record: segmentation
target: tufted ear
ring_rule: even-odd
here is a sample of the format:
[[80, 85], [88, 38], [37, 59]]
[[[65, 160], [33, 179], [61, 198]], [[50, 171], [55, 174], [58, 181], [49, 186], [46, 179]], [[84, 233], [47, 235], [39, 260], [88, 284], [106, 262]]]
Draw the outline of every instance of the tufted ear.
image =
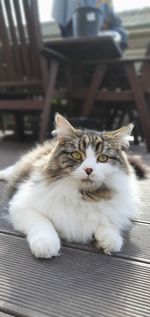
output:
[[67, 138], [74, 133], [75, 130], [74, 129], [70, 123], [69, 124], [68, 120], [58, 113], [56, 113], [55, 118], [55, 129], [52, 134], [57, 136], [60, 143], [63, 143], [66, 138]]
[[118, 147], [118, 146], [123, 149], [124, 149], [128, 148], [129, 144], [129, 141], [132, 140], [131, 134], [134, 126], [132, 123], [126, 126], [119, 129], [115, 131], [112, 131], [104, 133], [104, 139]]
[[131, 134], [134, 127], [135, 126], [131, 123], [126, 126], [119, 129], [115, 131], [112, 131], [112, 136], [119, 145], [123, 148], [127, 148], [129, 146], [129, 142], [131, 139]]

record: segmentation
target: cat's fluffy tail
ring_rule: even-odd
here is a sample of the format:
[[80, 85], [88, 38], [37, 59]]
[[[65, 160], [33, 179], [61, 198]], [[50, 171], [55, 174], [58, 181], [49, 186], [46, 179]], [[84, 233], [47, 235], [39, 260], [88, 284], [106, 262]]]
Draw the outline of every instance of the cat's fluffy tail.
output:
[[13, 165], [8, 167], [3, 170], [0, 170], [0, 181], [9, 181], [14, 174], [14, 171], [16, 167], [16, 164]]
[[147, 165], [145, 163], [141, 157], [137, 155], [128, 155], [128, 160], [130, 164], [131, 164], [134, 169], [137, 176], [141, 179], [148, 178], [146, 177], [150, 176], [150, 167]]

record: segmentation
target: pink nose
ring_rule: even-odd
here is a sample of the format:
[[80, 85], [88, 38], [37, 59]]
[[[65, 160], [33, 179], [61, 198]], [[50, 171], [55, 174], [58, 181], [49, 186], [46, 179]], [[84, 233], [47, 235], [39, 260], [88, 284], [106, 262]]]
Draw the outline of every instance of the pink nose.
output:
[[87, 174], [88, 175], [90, 175], [93, 171], [93, 169], [91, 168], [86, 168], [85, 171]]

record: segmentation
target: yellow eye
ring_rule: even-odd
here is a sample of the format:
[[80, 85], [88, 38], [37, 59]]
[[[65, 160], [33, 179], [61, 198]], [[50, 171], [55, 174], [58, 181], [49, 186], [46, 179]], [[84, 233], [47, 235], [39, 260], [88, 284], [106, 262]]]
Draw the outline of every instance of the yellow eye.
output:
[[71, 153], [72, 158], [76, 160], [81, 160], [82, 158], [82, 156], [80, 152], [76, 151], [75, 151]]
[[98, 156], [98, 161], [103, 163], [107, 162], [108, 158], [108, 156], [104, 154], [102, 154]]

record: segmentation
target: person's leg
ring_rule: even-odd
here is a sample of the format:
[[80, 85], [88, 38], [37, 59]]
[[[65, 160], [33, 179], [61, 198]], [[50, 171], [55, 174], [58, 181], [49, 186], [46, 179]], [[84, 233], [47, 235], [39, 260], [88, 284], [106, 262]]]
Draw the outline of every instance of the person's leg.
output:
[[73, 28], [72, 19], [66, 26], [64, 29], [63, 33], [63, 37], [72, 37], [73, 35]]

